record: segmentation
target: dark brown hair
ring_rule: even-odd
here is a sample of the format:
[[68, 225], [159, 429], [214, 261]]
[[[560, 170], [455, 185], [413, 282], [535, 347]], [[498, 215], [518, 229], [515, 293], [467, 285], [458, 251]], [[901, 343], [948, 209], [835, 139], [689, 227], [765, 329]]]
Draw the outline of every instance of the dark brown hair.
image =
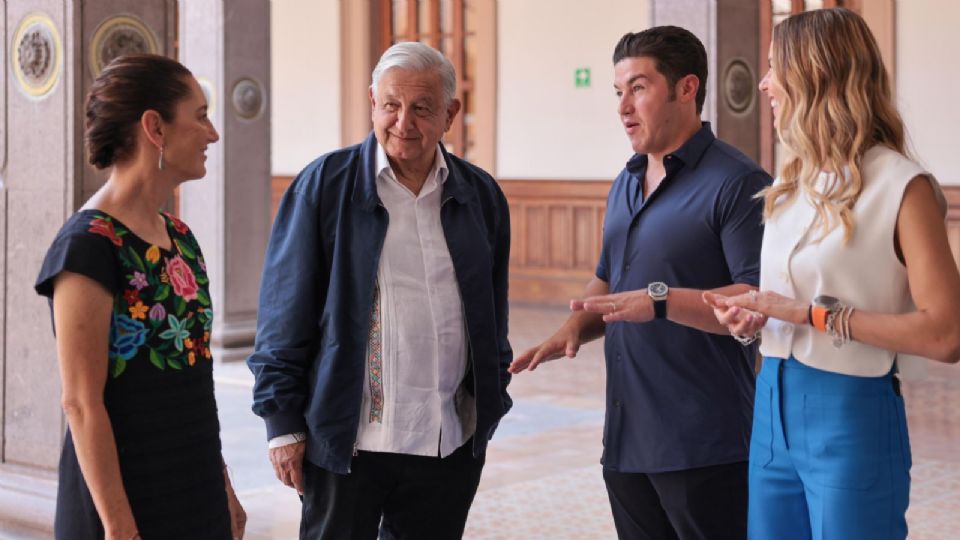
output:
[[675, 26], [658, 26], [636, 33], [626, 33], [616, 46], [613, 56], [613, 63], [616, 64], [625, 58], [648, 57], [656, 61], [656, 70], [667, 78], [671, 100], [675, 97], [675, 85], [681, 78], [691, 74], [699, 78], [699, 85], [696, 97], [697, 114], [701, 113], [705, 99], [708, 70], [706, 51], [701, 41], [691, 32], [683, 28]]
[[85, 141], [90, 163], [101, 170], [131, 156], [136, 143], [137, 125], [145, 111], [154, 110], [166, 121], [172, 121], [175, 115], [176, 104], [190, 93], [187, 77], [192, 76], [191, 72], [179, 62], [163, 56], [144, 54], [118, 57], [108, 64], [94, 81], [86, 100]]

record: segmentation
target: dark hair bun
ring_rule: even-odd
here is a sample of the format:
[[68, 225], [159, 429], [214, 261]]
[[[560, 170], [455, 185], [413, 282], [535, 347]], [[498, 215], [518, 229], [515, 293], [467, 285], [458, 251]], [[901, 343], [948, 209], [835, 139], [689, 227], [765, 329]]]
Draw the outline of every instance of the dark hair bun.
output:
[[192, 76], [191, 72], [177, 61], [158, 55], [131, 55], [118, 57], [108, 64], [94, 81], [86, 100], [84, 140], [91, 164], [99, 169], [107, 168], [129, 157], [136, 146], [137, 126], [144, 112], [155, 109], [165, 121], [172, 121], [175, 115], [176, 104], [190, 93], [186, 77]]

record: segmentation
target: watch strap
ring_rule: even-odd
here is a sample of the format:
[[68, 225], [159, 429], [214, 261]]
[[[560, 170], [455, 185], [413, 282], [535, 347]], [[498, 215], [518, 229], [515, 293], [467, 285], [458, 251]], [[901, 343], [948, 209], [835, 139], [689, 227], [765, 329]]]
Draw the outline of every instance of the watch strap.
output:
[[665, 299], [663, 300], [653, 300], [654, 318], [659, 319], [665, 319], [667, 316], [667, 300]]
[[827, 328], [827, 318], [829, 311], [826, 307], [817, 304], [813, 304], [810, 309], [808, 316], [814, 328], [822, 332], [826, 332]]

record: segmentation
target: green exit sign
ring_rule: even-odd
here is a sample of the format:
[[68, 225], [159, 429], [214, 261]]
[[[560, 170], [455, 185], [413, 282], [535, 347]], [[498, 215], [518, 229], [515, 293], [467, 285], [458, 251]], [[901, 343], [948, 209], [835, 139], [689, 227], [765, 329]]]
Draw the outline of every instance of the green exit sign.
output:
[[590, 87], [591, 81], [591, 71], [589, 67], [584, 67], [580, 68], [575, 68], [575, 86], [578, 88], [585, 88]]

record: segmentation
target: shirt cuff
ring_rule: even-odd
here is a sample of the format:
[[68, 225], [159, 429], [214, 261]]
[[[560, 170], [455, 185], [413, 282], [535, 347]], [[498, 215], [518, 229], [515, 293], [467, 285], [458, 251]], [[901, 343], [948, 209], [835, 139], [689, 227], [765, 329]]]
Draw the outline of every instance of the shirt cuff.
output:
[[306, 434], [302, 432], [288, 434], [275, 437], [269, 440], [268, 445], [268, 449], [272, 449], [304, 441], [306, 438]]

